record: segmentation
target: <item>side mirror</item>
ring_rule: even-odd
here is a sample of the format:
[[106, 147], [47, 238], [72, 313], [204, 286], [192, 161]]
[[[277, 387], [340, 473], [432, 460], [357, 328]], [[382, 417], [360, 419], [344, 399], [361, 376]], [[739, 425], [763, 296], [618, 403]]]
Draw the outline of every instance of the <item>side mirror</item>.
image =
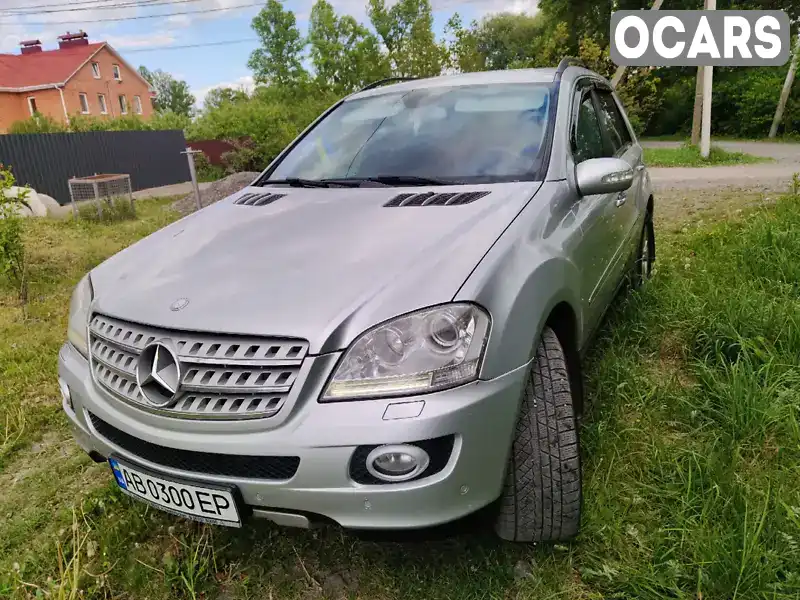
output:
[[630, 188], [633, 181], [633, 170], [626, 161], [616, 158], [598, 158], [587, 160], [577, 165], [576, 172], [576, 181], [579, 193], [583, 196], [621, 192]]

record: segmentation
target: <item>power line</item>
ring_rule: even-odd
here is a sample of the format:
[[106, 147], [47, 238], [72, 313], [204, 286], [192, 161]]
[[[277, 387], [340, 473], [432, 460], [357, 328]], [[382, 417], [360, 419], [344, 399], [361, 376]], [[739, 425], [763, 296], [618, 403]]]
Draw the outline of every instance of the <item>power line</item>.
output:
[[[73, 24], [77, 25], [89, 23], [103, 23], [144, 19], [161, 18], [184, 15], [194, 15], [234, 10], [258, 6], [263, 6], [263, 2], [255, 2], [257, 3], [246, 4], [230, 7], [177, 12], [148, 15], [142, 15], [94, 20], [62, 21], [55, 22], [51, 21], [47, 22], [32, 22], [24, 21], [21, 25], [28, 26], [67, 25]], [[5, 24], [13, 24], [7, 21], [0, 21], [0, 25]]]
[[[124, 9], [155, 6], [175, 4], [182, 4], [201, 1], [202, 0], [140, 0], [142, 1], [128, 2], [113, 5], [93, 6], [77, 8], [73, 7], [47, 10], [28, 10], [33, 7], [26, 7], [18, 9], [5, 9], [13, 12], [6, 12], [6, 16], [21, 16], [37, 14], [86, 11]], [[6, 11], [0, 11], [1, 13]]]
[[[105, 4], [114, 2], [117, 0], [77, 0], [77, 1], [49, 3], [33, 5], [27, 5], [7, 8], [0, 10], [0, 12], [11, 12], [15, 14], [20, 11], [26, 12], [41, 8], [62, 8], [67, 6], [72, 7], [80, 5], [95, 5], [89, 7], [94, 9], [105, 8], [115, 8], [119, 5], [109, 4]], [[166, 0], [134, 0], [139, 4], [145, 6], [153, 2], [162, 2]], [[96, 6], [102, 3], [104, 6]]]
[[126, 54], [141, 52], [172, 50], [194, 48], [210, 46], [218, 46], [250, 42], [258, 42], [259, 38], [246, 38], [248, 39], [231, 40], [215, 42], [210, 42], [193, 44], [153, 47], [126, 49], [124, 53]]

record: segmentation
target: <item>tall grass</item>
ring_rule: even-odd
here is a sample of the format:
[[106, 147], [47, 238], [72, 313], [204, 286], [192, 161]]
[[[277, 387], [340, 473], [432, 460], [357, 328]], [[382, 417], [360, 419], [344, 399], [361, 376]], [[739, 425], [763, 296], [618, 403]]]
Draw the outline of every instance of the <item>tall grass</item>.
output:
[[[789, 599], [800, 595], [800, 197], [787, 197], [772, 207], [744, 215], [741, 220], [660, 237], [656, 277], [643, 291], [621, 300], [608, 319], [586, 365], [588, 408], [582, 429], [585, 493], [582, 533], [574, 543], [525, 547], [507, 545], [473, 529], [453, 537], [397, 542], [367, 540], [333, 528], [307, 532], [278, 529], [261, 523], [240, 532], [200, 526], [154, 511], [117, 493], [106, 470], [75, 454], [61, 457], [69, 441], [34, 454], [29, 444], [48, 432], [67, 438], [57, 405], [54, 355], [60, 342], [69, 290], [85, 268], [164, 222], [165, 217], [145, 204], [138, 220], [106, 225], [31, 224], [30, 238], [42, 243], [35, 257], [30, 314], [22, 327], [20, 315], [0, 305], [0, 332], [16, 346], [0, 347], [0, 441], [6, 439], [6, 463], [0, 462], [0, 595], [24, 598], [64, 578], [64, 564], [71, 564], [69, 591], [77, 589], [86, 598], [426, 598]], [[63, 529], [70, 529], [76, 504], [87, 536], [77, 553], [64, 554]], [[28, 424], [16, 425], [21, 406]]]

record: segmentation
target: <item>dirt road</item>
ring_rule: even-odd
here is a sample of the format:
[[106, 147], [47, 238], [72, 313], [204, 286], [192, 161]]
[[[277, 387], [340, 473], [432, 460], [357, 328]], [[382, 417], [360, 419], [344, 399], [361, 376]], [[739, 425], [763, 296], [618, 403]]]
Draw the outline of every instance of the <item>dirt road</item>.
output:
[[[657, 198], [656, 221], [665, 226], [680, 226], [703, 219], [723, 217], [746, 207], [771, 202], [780, 194], [788, 190], [794, 173], [800, 173], [800, 144], [732, 141], [714, 143], [729, 151], [740, 152], [772, 158], [774, 163], [715, 167], [683, 168], [651, 168], [650, 172]], [[681, 142], [643, 142], [644, 147], [678, 147]]]
[[[800, 173], [800, 144], [788, 143], [750, 142], [735, 141], [714, 143], [727, 151], [740, 152], [772, 158], [775, 162], [761, 164], [690, 168], [682, 167], [649, 169], [656, 191], [743, 189], [753, 193], [786, 191], [794, 173]], [[681, 142], [643, 142], [644, 147], [678, 147]]]

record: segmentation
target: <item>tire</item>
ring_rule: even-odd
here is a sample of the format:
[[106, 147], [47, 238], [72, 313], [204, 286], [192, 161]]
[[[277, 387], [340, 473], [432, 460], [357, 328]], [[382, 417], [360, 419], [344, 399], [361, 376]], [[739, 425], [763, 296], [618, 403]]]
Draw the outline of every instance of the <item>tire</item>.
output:
[[494, 529], [501, 539], [517, 542], [537, 542], [566, 540], [575, 536], [579, 529], [581, 506], [581, 477], [579, 439], [574, 400], [564, 350], [552, 329], [545, 327], [523, 393], [504, 489]]
[[655, 258], [655, 236], [652, 215], [649, 211], [645, 217], [645, 221], [640, 239], [635, 262], [630, 277], [631, 284], [633, 289], [640, 289], [646, 281], [650, 279], [652, 275], [652, 269]]

